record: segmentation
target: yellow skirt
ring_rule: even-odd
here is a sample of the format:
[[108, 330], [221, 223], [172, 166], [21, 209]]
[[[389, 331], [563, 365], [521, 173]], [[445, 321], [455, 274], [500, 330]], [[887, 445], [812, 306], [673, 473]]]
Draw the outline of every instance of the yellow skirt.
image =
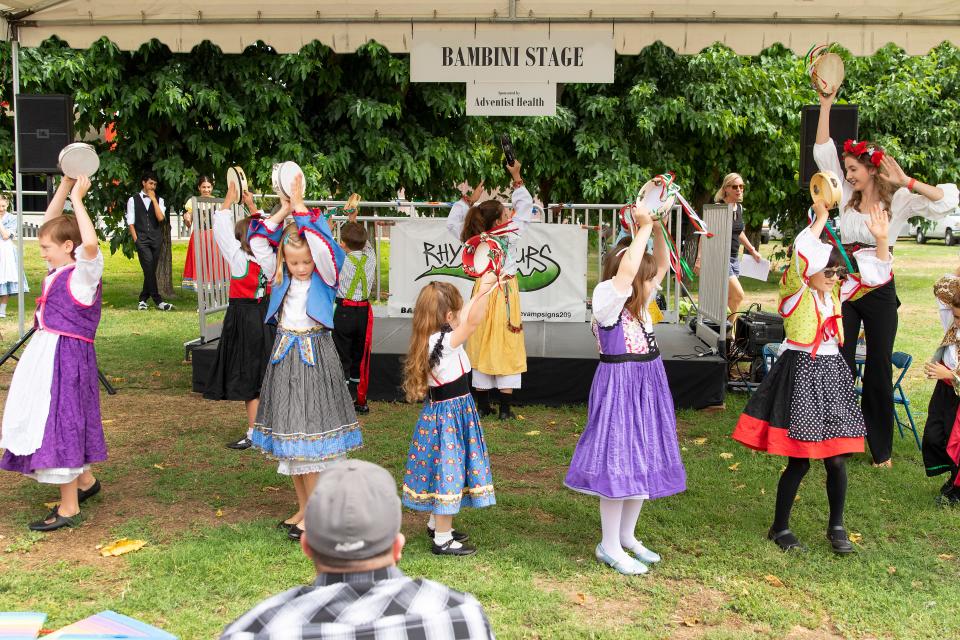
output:
[[[509, 278], [504, 283], [504, 287], [495, 289], [490, 295], [487, 312], [481, 325], [467, 342], [466, 350], [473, 368], [488, 375], [514, 375], [527, 371], [526, 355], [520, 305], [518, 285], [516, 278]], [[472, 288], [475, 294], [479, 284], [479, 279]]]

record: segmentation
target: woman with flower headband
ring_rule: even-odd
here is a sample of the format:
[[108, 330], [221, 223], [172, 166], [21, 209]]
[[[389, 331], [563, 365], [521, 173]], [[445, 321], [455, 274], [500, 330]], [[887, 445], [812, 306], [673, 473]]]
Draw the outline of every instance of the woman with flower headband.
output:
[[[830, 171], [843, 178], [840, 206], [840, 235], [846, 255], [850, 256], [859, 249], [875, 247], [876, 240], [868, 228], [869, 212], [876, 204], [886, 211], [890, 219], [888, 243], [892, 249], [902, 227], [910, 217], [918, 216], [938, 220], [957, 207], [959, 194], [956, 184], [929, 185], [907, 175], [895, 160], [874, 143], [850, 140], [844, 142], [842, 158], [829, 134], [830, 112], [836, 94], [820, 97], [820, 110], [816, 141], [813, 154], [820, 171]], [[889, 283], [854, 301], [843, 302], [843, 332], [850, 337], [843, 346], [842, 353], [851, 370], [855, 370], [856, 339], [862, 324], [866, 341], [866, 358], [861, 405], [867, 427], [867, 438], [875, 466], [890, 467], [894, 418], [891, 357], [897, 330], [899, 303], [893, 278]], [[857, 270], [856, 261], [852, 259], [852, 269]]]

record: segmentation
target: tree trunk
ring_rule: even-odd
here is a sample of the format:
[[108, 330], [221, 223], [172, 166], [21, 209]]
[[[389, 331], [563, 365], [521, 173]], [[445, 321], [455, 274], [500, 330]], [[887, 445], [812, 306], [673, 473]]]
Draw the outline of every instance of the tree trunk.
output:
[[169, 299], [175, 296], [172, 277], [172, 255], [171, 226], [168, 212], [160, 226], [161, 232], [161, 242], [159, 255], [157, 260], [156, 271], [158, 289], [161, 296], [165, 299]]

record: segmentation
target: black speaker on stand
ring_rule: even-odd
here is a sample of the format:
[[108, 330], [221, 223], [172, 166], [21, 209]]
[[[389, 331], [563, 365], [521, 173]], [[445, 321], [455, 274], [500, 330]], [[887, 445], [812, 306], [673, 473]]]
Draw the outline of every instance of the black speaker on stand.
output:
[[[805, 190], [809, 188], [810, 178], [819, 171], [813, 157], [813, 149], [815, 142], [820, 109], [819, 105], [810, 105], [802, 107], [801, 118], [801, 139], [799, 180], [801, 188]], [[830, 130], [831, 136], [838, 148], [838, 152], [842, 152], [842, 146], [845, 139], [858, 139], [858, 105], [833, 105], [830, 114]], [[844, 176], [840, 174], [839, 178], [843, 180]]]
[[73, 100], [71, 96], [58, 94], [39, 95], [31, 94], [17, 94], [15, 122], [20, 140], [20, 162], [19, 173], [24, 174], [41, 175], [60, 174], [58, 163], [59, 153], [67, 145], [73, 142], [73, 127], [74, 117]]

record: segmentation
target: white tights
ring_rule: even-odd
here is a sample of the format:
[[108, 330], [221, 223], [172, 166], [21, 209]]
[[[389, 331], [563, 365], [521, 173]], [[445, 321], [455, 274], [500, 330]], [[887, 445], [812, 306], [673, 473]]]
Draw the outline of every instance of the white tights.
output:
[[602, 534], [601, 544], [605, 552], [616, 561], [629, 558], [628, 554], [624, 551], [624, 547], [630, 547], [636, 544], [635, 529], [643, 503], [645, 499], [614, 499], [600, 498], [600, 511]]

